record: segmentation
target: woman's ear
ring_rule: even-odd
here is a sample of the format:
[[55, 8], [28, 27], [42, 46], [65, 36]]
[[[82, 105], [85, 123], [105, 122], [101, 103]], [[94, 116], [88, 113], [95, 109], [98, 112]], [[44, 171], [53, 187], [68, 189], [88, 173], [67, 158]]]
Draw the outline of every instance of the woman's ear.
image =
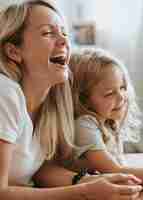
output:
[[15, 62], [17, 63], [21, 63], [22, 59], [21, 55], [20, 48], [17, 47], [13, 44], [9, 42], [5, 44], [4, 47], [5, 52], [8, 58], [9, 58]]

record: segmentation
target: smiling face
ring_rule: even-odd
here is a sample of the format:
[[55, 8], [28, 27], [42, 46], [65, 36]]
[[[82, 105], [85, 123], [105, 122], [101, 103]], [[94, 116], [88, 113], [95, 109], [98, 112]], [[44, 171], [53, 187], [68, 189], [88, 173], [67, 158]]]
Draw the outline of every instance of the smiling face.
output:
[[46, 6], [40, 5], [34, 5], [30, 10], [26, 27], [23, 33], [23, 42], [19, 49], [21, 59], [24, 64], [24, 72], [25, 76], [33, 77], [44, 81], [48, 80], [49, 84], [53, 85], [64, 82], [68, 77], [68, 69], [67, 65], [69, 60], [69, 46], [67, 36], [64, 29], [63, 22], [62, 18], [54, 11]]
[[121, 71], [117, 66], [113, 66], [111, 65], [101, 70], [100, 79], [96, 85], [93, 88], [90, 93], [89, 100], [88, 104], [89, 103], [94, 111], [100, 115], [104, 119], [120, 120], [124, 117], [127, 110], [127, 103], [128, 105], [127, 98], [127, 91], [123, 73]]

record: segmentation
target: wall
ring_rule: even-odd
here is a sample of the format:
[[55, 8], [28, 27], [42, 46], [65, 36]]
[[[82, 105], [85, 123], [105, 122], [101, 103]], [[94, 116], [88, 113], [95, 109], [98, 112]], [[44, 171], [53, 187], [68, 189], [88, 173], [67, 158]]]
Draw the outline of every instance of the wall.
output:
[[78, 19], [83, 20], [96, 21], [97, 31], [97, 45], [108, 49], [124, 61], [129, 70], [138, 94], [141, 99], [143, 98], [143, 80], [142, 76], [143, 72], [143, 39], [143, 4], [142, 0], [130, 1], [132, 0], [90, 0], [86, 1], [80, 0], [75, 0], [70, 3], [72, 1], [64, 0], [58, 0], [63, 3], [68, 1], [68, 6], [66, 7], [68, 15], [67, 16], [68, 22], [71, 24]]
[[[95, 20], [97, 28], [97, 45], [108, 49], [124, 61], [130, 72], [136, 88], [138, 93], [141, 98], [143, 98], [143, 80], [142, 76], [143, 72], [143, 38], [143, 4], [142, 0], [130, 1], [132, 0], [90, 0], [86, 1], [80, 0], [57, 0], [57, 4], [58, 3], [62, 12], [65, 16], [66, 20], [68, 23], [69, 27], [71, 27], [72, 23], [77, 20]], [[20, 1], [22, 0], [0, 0], [0, 4], [3, 5], [7, 4], [7, 2]]]

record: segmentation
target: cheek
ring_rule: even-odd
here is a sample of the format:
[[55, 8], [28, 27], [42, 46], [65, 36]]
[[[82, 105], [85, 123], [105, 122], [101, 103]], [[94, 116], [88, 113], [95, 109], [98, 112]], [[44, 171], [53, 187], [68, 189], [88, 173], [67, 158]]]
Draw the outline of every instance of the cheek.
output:
[[104, 102], [102, 105], [101, 107], [100, 105], [100, 112], [104, 113], [102, 114], [106, 114], [110, 113], [111, 109], [111, 108], [110, 104]]
[[107, 106], [104, 100], [102, 100], [104, 99], [97, 96], [94, 96], [90, 97], [89, 101], [90, 99], [89, 103], [90, 105], [88, 106], [91, 106], [93, 110], [94, 110], [98, 113], [102, 113], [106, 111], [108, 107], [108, 104]]
[[31, 64], [36, 65], [40, 64], [40, 63], [44, 65], [47, 64], [48, 64], [49, 57], [50, 57], [52, 53], [52, 49], [53, 49], [49, 44], [48, 49], [46, 44], [38, 44], [40, 43], [30, 44], [29, 42], [29, 46], [25, 45], [23, 49], [23, 58], [27, 64]]
[[99, 112], [101, 114], [106, 115], [110, 115], [113, 108], [113, 106], [112, 102], [108, 100], [103, 99], [99, 101], [97, 105], [97, 112]]
[[33, 52], [33, 55], [36, 55], [36, 53], [40, 55], [41, 53], [41, 55], [44, 54], [49, 54], [54, 49], [55, 45], [55, 41], [54, 41], [49, 38], [50, 39], [44, 39], [46, 40], [39, 38], [34, 38], [36, 39], [32, 38], [34, 39], [28, 39], [26, 40], [24, 45], [24, 49], [30, 52], [31, 52], [31, 55]]

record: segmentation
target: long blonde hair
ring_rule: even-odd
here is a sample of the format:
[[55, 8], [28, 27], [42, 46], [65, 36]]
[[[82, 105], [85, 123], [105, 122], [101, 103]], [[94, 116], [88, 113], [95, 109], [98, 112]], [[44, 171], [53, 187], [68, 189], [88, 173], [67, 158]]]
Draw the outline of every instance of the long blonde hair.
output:
[[[46, 151], [47, 159], [51, 159], [58, 154], [62, 158], [64, 158], [71, 154], [74, 138], [73, 113], [72, 99], [71, 95], [70, 86], [68, 80], [63, 84], [57, 85], [52, 88], [45, 101], [41, 107], [38, 114], [39, 114], [36, 122], [35, 131], [40, 142], [43, 150]], [[0, 13], [0, 73], [4, 74], [11, 79], [21, 84], [22, 76], [22, 66], [9, 58], [6, 54], [4, 49], [4, 45], [8, 42], [13, 44], [18, 47], [23, 41], [23, 32], [27, 25], [28, 18], [31, 7], [37, 5], [41, 5], [46, 6], [53, 10], [59, 15], [60, 15], [57, 9], [54, 4], [51, 4], [52, 1], [42, 0], [27, 0], [26, 2], [9, 5], [8, 7], [2, 9]]]
[[[72, 87], [73, 100], [74, 104], [74, 114], [76, 119], [82, 115], [88, 115], [92, 116], [96, 118], [95, 122], [97, 123], [98, 127], [102, 129], [103, 134], [105, 140], [109, 138], [105, 137], [108, 135], [105, 130], [103, 126], [101, 128], [100, 118], [97, 113], [95, 113], [89, 105], [88, 100], [89, 92], [94, 85], [97, 84], [98, 80], [100, 80], [101, 72], [102, 68], [107, 67], [110, 65], [117, 67], [123, 72], [124, 78], [125, 83], [127, 87], [128, 99], [128, 110], [123, 123], [120, 130], [121, 137], [125, 140], [127, 140], [138, 141], [139, 139], [141, 123], [141, 114], [138, 106], [137, 103], [136, 95], [127, 70], [123, 64], [116, 58], [108, 52], [102, 49], [96, 49], [92, 50], [87, 50], [72, 54], [69, 65], [72, 72], [73, 72], [74, 80]], [[115, 126], [114, 125], [109, 119], [110, 126], [111, 125]]]

